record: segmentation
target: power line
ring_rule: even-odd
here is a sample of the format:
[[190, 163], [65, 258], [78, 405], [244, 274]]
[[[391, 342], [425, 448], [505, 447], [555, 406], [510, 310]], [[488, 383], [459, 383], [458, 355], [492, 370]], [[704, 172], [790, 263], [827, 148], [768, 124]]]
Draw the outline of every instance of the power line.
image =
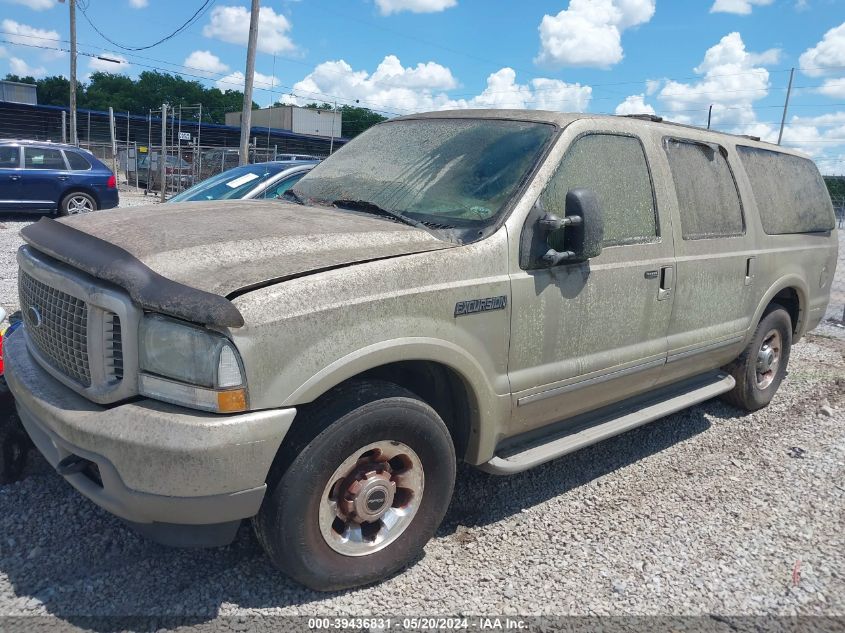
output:
[[121, 44], [112, 39], [100, 30], [94, 23], [87, 13], [88, 1], [83, 4], [81, 2], [79, 6], [81, 12], [88, 23], [101, 37], [113, 45], [127, 51], [140, 51], [149, 49], [159, 45], [171, 39], [198, 21], [216, 0], [204, 0], [199, 9], [184, 23], [171, 33], [155, 42], [151, 44], [143, 46], [129, 46]]

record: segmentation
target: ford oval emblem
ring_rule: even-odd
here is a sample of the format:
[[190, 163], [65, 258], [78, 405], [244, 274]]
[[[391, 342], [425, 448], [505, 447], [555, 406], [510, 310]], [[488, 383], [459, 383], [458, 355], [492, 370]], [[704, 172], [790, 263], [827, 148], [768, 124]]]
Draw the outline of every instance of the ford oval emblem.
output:
[[43, 320], [40, 312], [37, 307], [33, 305], [28, 308], [28, 312], [31, 323], [33, 328], [39, 328], [42, 324]]

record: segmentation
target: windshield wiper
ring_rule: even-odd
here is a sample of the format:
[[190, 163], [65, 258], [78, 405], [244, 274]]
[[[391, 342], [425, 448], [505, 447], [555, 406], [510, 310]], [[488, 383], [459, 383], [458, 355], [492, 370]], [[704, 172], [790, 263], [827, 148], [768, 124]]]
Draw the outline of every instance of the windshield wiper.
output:
[[303, 199], [291, 189], [287, 189], [282, 195], [282, 198], [292, 201], [301, 205], [304, 205], [305, 203]]
[[364, 212], [391, 218], [410, 226], [424, 230], [429, 233], [433, 231], [420, 221], [413, 219], [396, 212], [384, 209], [376, 204], [365, 200], [350, 200], [340, 199], [332, 202], [332, 206], [345, 209]]

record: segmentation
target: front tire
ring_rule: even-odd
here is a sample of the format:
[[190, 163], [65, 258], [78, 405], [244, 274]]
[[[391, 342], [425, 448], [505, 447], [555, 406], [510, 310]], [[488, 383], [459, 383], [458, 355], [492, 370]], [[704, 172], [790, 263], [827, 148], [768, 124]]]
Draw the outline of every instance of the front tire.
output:
[[730, 403], [748, 411], [755, 411], [769, 405], [786, 374], [792, 344], [792, 322], [789, 313], [781, 305], [773, 304], [765, 311], [749, 344], [738, 358], [724, 369], [735, 378], [736, 386], [722, 397]]
[[274, 565], [302, 584], [319, 591], [339, 590], [374, 583], [413, 562], [441, 523], [453, 491], [456, 463], [454, 448], [447, 426], [431, 407], [403, 387], [380, 381], [360, 381], [335, 389], [324, 401], [310, 409], [285, 443], [271, 473], [268, 492], [259, 514], [253, 520], [257, 537]]
[[96, 201], [91, 195], [81, 192], [71, 192], [62, 199], [59, 206], [59, 215], [64, 216], [74, 215], [96, 211], [98, 207]]

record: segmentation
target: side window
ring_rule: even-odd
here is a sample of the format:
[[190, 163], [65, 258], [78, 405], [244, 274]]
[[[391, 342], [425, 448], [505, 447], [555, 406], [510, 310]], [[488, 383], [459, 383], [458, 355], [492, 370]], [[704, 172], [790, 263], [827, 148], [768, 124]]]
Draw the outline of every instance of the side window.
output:
[[71, 170], [78, 171], [85, 171], [91, 169], [91, 163], [82, 155], [73, 151], [65, 151], [65, 155], [69, 164]]
[[20, 160], [19, 147], [15, 146], [0, 146], [0, 168], [20, 168]]
[[737, 236], [745, 233], [741, 205], [737, 188], [731, 171], [721, 147], [699, 142], [674, 139], [665, 139], [665, 146], [676, 190], [680, 212], [683, 239], [688, 240]]
[[607, 134], [591, 134], [577, 139], [569, 149], [540, 198], [544, 208], [559, 214], [563, 214], [567, 192], [576, 188], [588, 188], [596, 193], [604, 215], [605, 246], [611, 246], [656, 241], [657, 233], [655, 202], [650, 174], [641, 142], [635, 137]]
[[276, 199], [280, 198], [303, 177], [306, 173], [298, 173], [268, 187], [263, 194], [263, 198], [268, 199]]
[[24, 168], [29, 169], [62, 170], [66, 170], [65, 163], [60, 150], [49, 148], [42, 148], [24, 147]]
[[750, 181], [764, 231], [770, 235], [827, 231], [834, 228], [834, 218], [829, 194], [820, 173], [812, 161], [783, 153], [751, 147], [739, 146], [737, 150]]

